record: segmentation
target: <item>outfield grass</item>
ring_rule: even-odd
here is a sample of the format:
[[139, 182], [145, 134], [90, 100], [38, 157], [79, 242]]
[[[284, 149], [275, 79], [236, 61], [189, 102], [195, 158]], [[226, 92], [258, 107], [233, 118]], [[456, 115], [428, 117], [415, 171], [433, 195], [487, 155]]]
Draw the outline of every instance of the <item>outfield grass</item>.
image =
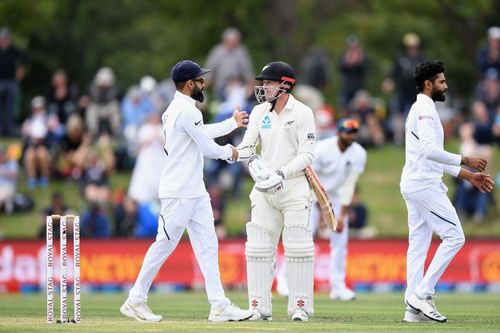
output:
[[[318, 294], [315, 298], [316, 315], [307, 323], [291, 321], [286, 315], [286, 298], [275, 295], [274, 301], [273, 322], [257, 322], [211, 323], [207, 320], [209, 308], [205, 293], [192, 293], [164, 294], [154, 293], [150, 295], [149, 304], [156, 313], [163, 315], [166, 320], [160, 323], [140, 323], [122, 316], [118, 309], [126, 297], [126, 294], [82, 294], [82, 324], [45, 324], [45, 294], [0, 296], [0, 332], [97, 332], [101, 333], [112, 332], [243, 332], [266, 331], [289, 332], [295, 331], [308, 332], [330, 332], [335, 331], [364, 332], [368, 331], [377, 332], [388, 331], [392, 332], [425, 331], [498, 332], [500, 325], [500, 297], [494, 294], [444, 294], [435, 300], [441, 312], [448, 316], [449, 322], [443, 324], [439, 323], [410, 324], [401, 322], [405, 307], [402, 303], [402, 294], [361, 294], [355, 302], [338, 302], [330, 301], [326, 294]], [[246, 307], [246, 295], [242, 292], [227, 295], [240, 307]]]
[[[389, 144], [379, 149], [372, 149], [368, 151], [368, 159], [365, 174], [360, 178], [359, 185], [361, 192], [360, 197], [369, 209], [369, 224], [377, 230], [377, 236], [388, 238], [407, 238], [407, 213], [405, 205], [399, 191], [399, 183], [402, 167], [404, 163], [404, 148]], [[56, 190], [62, 192], [69, 207], [80, 213], [85, 209], [85, 203], [81, 198], [78, 186], [72, 182], [60, 181], [53, 181], [47, 190], [38, 188], [30, 193], [26, 188], [24, 174], [19, 182], [20, 190], [30, 194], [35, 200], [36, 206], [33, 211], [6, 216], [0, 214], [0, 238], [34, 238], [42, 222], [41, 210], [49, 204], [51, 193]], [[250, 180], [246, 179], [243, 196], [240, 200], [229, 196], [226, 207], [225, 222], [230, 236], [237, 236], [244, 233], [244, 225], [248, 219], [249, 205], [248, 194], [253, 184]], [[473, 223], [469, 218], [462, 221], [467, 238], [480, 237], [500, 237], [500, 225], [499, 221], [500, 207], [496, 211], [490, 206], [488, 217], [482, 224]], [[126, 190], [130, 180], [130, 173], [120, 173], [116, 172], [111, 177], [112, 188]], [[500, 176], [500, 149], [494, 151], [490, 174]], [[458, 151], [458, 139], [447, 144], [446, 149], [454, 152]], [[445, 181], [450, 189], [449, 196], [453, 195], [455, 188], [451, 177], [446, 176]], [[500, 184], [497, 184], [495, 196], [500, 202]]]

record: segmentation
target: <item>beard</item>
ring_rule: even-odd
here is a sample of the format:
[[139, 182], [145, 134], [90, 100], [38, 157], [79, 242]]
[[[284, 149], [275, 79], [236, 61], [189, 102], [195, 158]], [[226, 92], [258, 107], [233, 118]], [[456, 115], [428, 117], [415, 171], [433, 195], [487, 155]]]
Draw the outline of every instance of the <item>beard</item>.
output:
[[203, 89], [201, 89], [196, 86], [195, 87], [192, 93], [191, 92], [191, 97], [201, 103], [205, 100], [204, 99]]
[[347, 138], [343, 137], [340, 135], [339, 134], [338, 140], [340, 141], [341, 145], [342, 145], [346, 148], [350, 147], [354, 141], [354, 140]]
[[435, 90], [433, 89], [431, 96], [432, 100], [435, 101], [444, 102], [446, 98], [445, 93], [446, 91]]

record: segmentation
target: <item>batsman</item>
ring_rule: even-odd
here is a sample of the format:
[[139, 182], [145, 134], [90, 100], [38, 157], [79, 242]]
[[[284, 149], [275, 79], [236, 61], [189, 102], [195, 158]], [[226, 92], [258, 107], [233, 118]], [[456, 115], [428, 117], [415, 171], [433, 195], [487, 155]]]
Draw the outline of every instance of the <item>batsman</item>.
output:
[[[251, 221], [246, 224], [247, 240], [244, 251], [246, 255], [249, 304], [254, 313], [250, 320], [272, 320], [272, 296], [271, 291], [274, 274], [276, 249], [281, 235], [287, 263], [287, 272], [289, 289], [288, 314], [295, 321], [306, 321], [313, 312], [313, 274], [314, 244], [308, 225], [311, 203], [311, 189], [303, 172], [314, 160], [315, 128], [312, 110], [292, 96], [291, 92], [296, 82], [295, 72], [289, 64], [279, 61], [266, 64], [256, 79], [262, 81], [262, 85], [254, 88], [255, 95], [259, 104], [252, 109], [247, 130], [241, 143], [237, 148], [239, 152], [238, 161], [247, 161], [250, 174], [256, 183], [250, 194], [251, 206]], [[256, 155], [256, 149], [260, 145], [260, 155]]]

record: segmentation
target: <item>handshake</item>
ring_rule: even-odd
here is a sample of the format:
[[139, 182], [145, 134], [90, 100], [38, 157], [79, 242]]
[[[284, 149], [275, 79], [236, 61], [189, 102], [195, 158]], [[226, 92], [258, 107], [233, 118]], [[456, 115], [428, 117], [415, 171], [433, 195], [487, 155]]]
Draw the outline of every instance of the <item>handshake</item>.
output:
[[263, 192], [270, 194], [274, 194], [275, 193], [283, 188], [283, 182], [284, 177], [283, 173], [279, 170], [275, 171], [270, 170], [268, 166], [264, 163], [259, 155], [255, 154], [248, 159], [248, 165], [249, 171], [251, 176], [255, 182], [255, 187], [258, 191]]

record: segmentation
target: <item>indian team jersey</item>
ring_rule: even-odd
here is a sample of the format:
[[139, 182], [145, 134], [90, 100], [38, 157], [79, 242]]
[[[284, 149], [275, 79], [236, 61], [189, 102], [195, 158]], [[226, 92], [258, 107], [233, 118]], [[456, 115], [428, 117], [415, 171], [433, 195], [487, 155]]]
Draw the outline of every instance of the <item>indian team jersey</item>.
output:
[[217, 136], [224, 135], [236, 128], [234, 120], [230, 120], [216, 124], [204, 126], [201, 113], [195, 106], [195, 100], [183, 94], [176, 92], [173, 100], [162, 117], [164, 136], [165, 134], [164, 160], [159, 189], [159, 198], [196, 198], [207, 194], [203, 179], [203, 156], [214, 159], [230, 159], [232, 151], [229, 145], [220, 146], [213, 141], [213, 132]]
[[405, 146], [405, 164], [402, 173], [400, 187], [402, 192], [409, 193], [436, 186], [442, 183], [443, 171], [448, 173], [456, 177], [460, 170], [461, 156], [457, 154], [453, 154], [444, 150], [444, 133], [442, 125], [433, 100], [424, 94], [418, 94], [416, 102], [412, 105], [406, 121]]
[[343, 184], [349, 173], [353, 170], [360, 174], [364, 172], [367, 159], [367, 154], [365, 149], [354, 141], [343, 153], [338, 146], [338, 136], [333, 137], [318, 141], [316, 145], [315, 156], [313, 167], [317, 174], [323, 186], [331, 198], [337, 198], [341, 196]]
[[314, 146], [316, 137], [314, 120], [312, 110], [302, 103], [298, 101], [290, 94], [287, 103], [279, 115], [274, 111], [270, 111], [271, 104], [266, 102], [255, 106], [251, 113], [247, 130], [242, 141], [238, 147], [240, 151], [240, 158], [245, 159], [255, 152], [256, 145], [261, 145], [261, 150], [260, 154], [263, 160], [271, 170], [281, 170], [287, 180], [298, 176], [304, 176], [304, 169], [311, 164], [314, 157]]

